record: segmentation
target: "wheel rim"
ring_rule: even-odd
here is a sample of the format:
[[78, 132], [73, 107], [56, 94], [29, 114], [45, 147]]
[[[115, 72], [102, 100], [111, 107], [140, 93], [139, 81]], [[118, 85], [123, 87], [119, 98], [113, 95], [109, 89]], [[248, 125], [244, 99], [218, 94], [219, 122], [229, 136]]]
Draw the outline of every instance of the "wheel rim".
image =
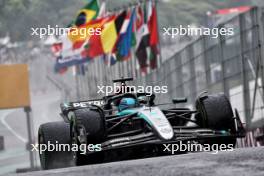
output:
[[[72, 146], [75, 145], [79, 144], [78, 143], [77, 140], [77, 135], [75, 126], [73, 125], [71, 133], [72, 133]], [[77, 161], [77, 151], [72, 151], [74, 164], [76, 165]]]

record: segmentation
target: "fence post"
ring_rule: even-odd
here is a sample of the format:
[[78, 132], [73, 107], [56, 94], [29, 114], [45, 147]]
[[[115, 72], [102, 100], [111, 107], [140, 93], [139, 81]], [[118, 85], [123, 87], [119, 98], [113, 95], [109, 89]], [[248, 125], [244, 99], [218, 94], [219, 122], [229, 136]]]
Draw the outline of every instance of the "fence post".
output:
[[203, 43], [203, 51], [204, 57], [203, 57], [205, 72], [206, 88], [207, 89], [211, 88], [210, 87], [209, 84], [210, 86], [209, 81], [209, 77], [208, 79], [209, 75], [207, 73], [209, 70], [208, 57], [208, 53], [207, 46], [208, 48], [206, 41], [207, 43], [207, 37], [205, 36], [203, 36], [202, 41], [203, 39], [202, 45]]
[[195, 68], [195, 64], [194, 64], [196, 57], [195, 59], [194, 52], [194, 45], [198, 45], [199, 44], [198, 40], [199, 41], [198, 39], [197, 41], [190, 45], [189, 46], [187, 49], [188, 49], [188, 53], [190, 54], [188, 54], [190, 58], [190, 73], [191, 77], [190, 75], [191, 86], [193, 90], [189, 96], [193, 97], [192, 98], [191, 100], [195, 100], [196, 94], [197, 94], [196, 91], [197, 90], [196, 85], [196, 81]]
[[[224, 51], [223, 47], [224, 43], [226, 40], [225, 41], [225, 36], [224, 36], [220, 34], [219, 35], [219, 42], [220, 52], [221, 68], [222, 68], [221, 70], [222, 80], [224, 93], [228, 98], [229, 96], [229, 90], [226, 83], [225, 72], [225, 66], [224, 64], [225, 60], [224, 55]], [[220, 25], [219, 28], [222, 28], [222, 25]]]
[[245, 48], [245, 40], [246, 42], [245, 36], [245, 32], [243, 31], [245, 28], [245, 20], [243, 15], [241, 13], [239, 16], [240, 35], [240, 39], [241, 55], [241, 70], [242, 82], [243, 92], [243, 96], [244, 102], [243, 100], [245, 114], [247, 129], [250, 125], [251, 120], [250, 117], [250, 103], [249, 86], [248, 77], [246, 71], [246, 58], [244, 54]]
[[259, 52], [260, 66], [260, 70], [261, 74], [260, 74], [262, 90], [262, 100], [264, 105], [264, 57], [263, 59], [264, 54], [264, 50], [263, 46], [264, 42], [264, 15], [263, 11], [264, 9], [262, 8], [258, 8], [257, 11], [257, 20], [259, 21], [257, 21], [259, 28], [258, 32], [259, 46]]
[[25, 114], [26, 112], [27, 124], [28, 140], [28, 148], [29, 152], [30, 166], [31, 169], [34, 169], [35, 165], [35, 157], [33, 151], [32, 152], [29, 146], [31, 146], [31, 144], [34, 144], [34, 138], [33, 140], [34, 135], [32, 129], [33, 131], [33, 125], [31, 113], [32, 113], [31, 107], [25, 107], [24, 110]]

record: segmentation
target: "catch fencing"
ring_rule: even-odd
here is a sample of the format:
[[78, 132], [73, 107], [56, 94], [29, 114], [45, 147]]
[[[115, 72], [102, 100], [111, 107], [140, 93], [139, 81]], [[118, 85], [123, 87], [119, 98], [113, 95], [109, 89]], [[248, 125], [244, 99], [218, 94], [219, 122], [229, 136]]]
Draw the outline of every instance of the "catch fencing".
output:
[[[188, 97], [188, 102], [185, 106], [190, 107], [194, 107], [194, 102], [201, 92], [206, 91], [210, 93], [215, 93], [224, 92], [229, 98], [233, 107], [237, 108], [248, 130], [256, 130], [260, 133], [264, 125], [264, 113], [263, 94], [264, 72], [263, 68], [264, 58], [264, 50], [263, 46], [264, 26], [263, 9], [257, 8], [254, 8], [244, 13], [238, 15], [218, 26], [220, 28], [225, 27], [234, 29], [234, 35], [230, 36], [221, 36], [220, 33], [218, 39], [211, 36], [202, 36], [178, 52], [172, 57], [163, 62], [159, 68], [145, 76], [139, 76], [138, 73], [133, 71], [135, 66], [133, 59], [127, 62], [119, 63], [110, 68], [104, 65], [101, 60], [94, 61], [98, 63], [88, 65], [88, 70], [85, 76], [79, 79], [80, 86], [85, 86], [80, 93], [80, 97], [99, 97], [96, 94], [96, 85], [111, 85], [111, 79], [121, 76], [136, 76], [136, 80], [132, 84], [144, 86], [168, 85], [168, 94], [158, 94], [157, 99], [160, 103], [168, 101], [174, 97]], [[249, 145], [257, 143], [251, 138], [243, 144]], [[256, 135], [255, 132], [248, 135], [252, 136]], [[89, 80], [88, 83], [83, 80]]]
[[225, 27], [234, 29], [234, 35], [230, 36], [221, 36], [220, 33], [218, 39], [211, 36], [202, 36], [178, 52], [171, 58], [164, 62], [159, 69], [144, 77], [139, 78], [134, 82], [139, 85], [167, 85], [169, 90], [168, 94], [160, 94], [158, 99], [163, 101], [176, 97], [188, 97], [189, 103], [187, 106], [193, 106], [193, 102], [195, 102], [196, 98], [201, 92], [205, 91], [212, 93], [224, 92], [230, 99], [233, 106], [237, 108], [241, 115], [243, 120], [249, 129], [253, 129], [264, 126], [263, 85], [263, 78], [264, 74], [263, 69], [263, 49], [263, 25], [261, 9], [253, 8], [249, 11], [239, 15], [224, 23], [217, 26], [221, 28]]

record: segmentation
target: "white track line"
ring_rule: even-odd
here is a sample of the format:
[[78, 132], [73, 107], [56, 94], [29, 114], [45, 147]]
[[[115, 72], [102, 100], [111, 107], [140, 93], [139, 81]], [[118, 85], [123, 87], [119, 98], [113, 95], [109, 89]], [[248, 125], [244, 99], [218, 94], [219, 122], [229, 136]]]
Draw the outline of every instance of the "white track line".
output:
[[14, 135], [20, 140], [25, 143], [27, 142], [27, 139], [26, 139], [19, 134], [9, 126], [9, 124], [5, 121], [7, 120], [5, 120], [10, 113], [14, 112], [14, 110], [6, 110], [0, 118], [2, 124]]

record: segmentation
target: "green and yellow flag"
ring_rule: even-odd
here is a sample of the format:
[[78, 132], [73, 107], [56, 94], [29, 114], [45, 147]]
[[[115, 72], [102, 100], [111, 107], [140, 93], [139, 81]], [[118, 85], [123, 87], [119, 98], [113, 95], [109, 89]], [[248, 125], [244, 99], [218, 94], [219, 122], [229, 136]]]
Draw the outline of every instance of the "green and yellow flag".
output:
[[76, 21], [75, 20], [75, 25], [78, 26], [82, 25], [83, 24], [87, 23], [94, 19], [96, 19], [99, 13], [100, 8], [99, 7], [97, 0], [93, 0], [90, 2], [80, 10], [79, 10]]

